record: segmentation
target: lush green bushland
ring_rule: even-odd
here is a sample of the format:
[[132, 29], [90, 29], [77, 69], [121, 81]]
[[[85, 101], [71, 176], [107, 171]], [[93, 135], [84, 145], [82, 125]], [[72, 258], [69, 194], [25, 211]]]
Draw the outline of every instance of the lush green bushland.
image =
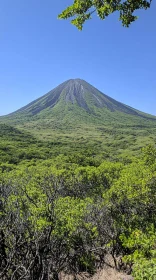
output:
[[[135, 158], [130, 156], [128, 161], [123, 160], [107, 159], [103, 154], [88, 148], [84, 153], [72, 150], [69, 154], [64, 148], [64, 154], [57, 155], [57, 148], [38, 142], [34, 138], [16, 131], [16, 137], [12, 137], [14, 131], [9, 134], [7, 130], [7, 138], [10, 144], [14, 139], [13, 147], [10, 153], [2, 149], [2, 141], [1, 144], [1, 159], [5, 159], [0, 167], [0, 272], [0, 279], [4, 280], [9, 279], [57, 279], [60, 271], [76, 275], [84, 271], [93, 274], [97, 268], [102, 266], [108, 253], [113, 256], [116, 267], [134, 275], [136, 280], [155, 279], [156, 275], [156, 193], [155, 189], [156, 183], [156, 149], [151, 145], [145, 147], [140, 158]], [[28, 158], [28, 146], [36, 151], [37, 157]], [[23, 142], [22, 147], [25, 157], [19, 158], [21, 138]], [[13, 149], [17, 160], [13, 162], [10, 160]], [[4, 131], [12, 128], [3, 126]], [[5, 152], [9, 159], [5, 158]]]

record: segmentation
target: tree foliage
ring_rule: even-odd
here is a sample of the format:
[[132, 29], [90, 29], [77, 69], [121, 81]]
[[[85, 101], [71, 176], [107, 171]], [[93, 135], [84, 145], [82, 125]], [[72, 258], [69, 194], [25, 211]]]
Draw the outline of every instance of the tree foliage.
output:
[[84, 23], [89, 19], [91, 19], [91, 16], [95, 11], [101, 20], [102, 19], [103, 20], [111, 14], [115, 12], [119, 12], [119, 19], [122, 23], [123, 26], [128, 27], [131, 23], [137, 19], [137, 17], [138, 16], [134, 15], [134, 12], [140, 9], [146, 9], [150, 8], [150, 7], [152, 0], [146, 0], [148, 1], [140, 0], [126, 0], [124, 1], [118, 0], [74, 0], [74, 3], [70, 6], [65, 9], [59, 16], [59, 19], [67, 19], [72, 17], [71, 23], [75, 25], [79, 30], [82, 30], [83, 26]]
[[78, 155], [76, 161], [72, 163], [72, 156], [66, 156], [60, 155], [57, 159], [52, 159], [24, 162], [17, 165], [9, 164], [2, 164], [0, 170], [0, 280], [17, 280], [22, 279], [29, 280], [54, 279], [58, 280], [59, 273], [70, 274], [76, 277], [83, 272], [93, 275], [98, 268], [102, 268], [108, 255], [113, 256], [115, 268], [133, 274], [137, 280], [155, 279], [156, 251], [156, 176], [155, 147], [150, 145], [143, 148], [143, 155], [140, 159], [133, 158], [129, 163], [114, 162], [103, 160], [99, 163], [89, 166], [90, 160]]

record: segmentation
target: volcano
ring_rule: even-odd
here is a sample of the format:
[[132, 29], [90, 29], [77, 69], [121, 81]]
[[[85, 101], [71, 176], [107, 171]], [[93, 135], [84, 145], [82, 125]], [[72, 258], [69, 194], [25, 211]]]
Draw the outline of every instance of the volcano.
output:
[[88, 147], [92, 150], [96, 149], [99, 151], [105, 150], [104, 151], [112, 155], [124, 153], [131, 150], [132, 154], [138, 153], [139, 150], [148, 143], [155, 143], [156, 139], [156, 117], [139, 111], [109, 97], [85, 81], [80, 79], [69, 79], [46, 94], [18, 110], [6, 116], [0, 117], [0, 123], [13, 127], [24, 133], [29, 133], [40, 141], [41, 140], [52, 142], [55, 148], [57, 147], [59, 154], [60, 150], [60, 146], [68, 154], [70, 147], [77, 150]]
[[146, 118], [152, 118], [148, 114], [142, 113], [135, 109], [123, 104], [104, 94], [94, 87], [85, 81], [80, 79], [71, 79], [66, 81], [55, 88], [46, 94], [11, 114], [11, 116], [24, 114], [31, 116], [37, 115], [46, 112], [48, 109], [49, 113], [53, 112], [54, 108], [59, 105], [63, 106], [61, 110], [65, 110], [66, 106], [71, 107], [75, 105], [82, 109], [86, 112], [90, 114], [95, 114], [96, 109], [106, 109], [111, 112], [121, 112], [123, 113]]
[[111, 125], [116, 127], [120, 125], [126, 126], [128, 125], [145, 126], [151, 123], [156, 123], [156, 118], [152, 116], [139, 111], [116, 100], [103, 93], [90, 84], [83, 80], [79, 79], [70, 79], [61, 84], [46, 94], [18, 110], [6, 116], [0, 118], [1, 121], [5, 122], [9, 122], [9, 124], [15, 124], [29, 126], [29, 128], [37, 127], [41, 129], [49, 128], [66, 130], [84, 126], [106, 126]]

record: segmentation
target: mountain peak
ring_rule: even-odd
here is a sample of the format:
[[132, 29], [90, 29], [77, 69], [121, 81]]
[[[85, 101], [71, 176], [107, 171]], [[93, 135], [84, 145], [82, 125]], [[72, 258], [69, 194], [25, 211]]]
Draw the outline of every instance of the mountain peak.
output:
[[77, 78], [73, 78], [66, 81], [71, 81], [76, 82], [85, 81], [83, 79]]
[[78, 78], [74, 78], [76, 79], [70, 79], [66, 81], [68, 85], [69, 84], [75, 85], [73, 84], [78, 85], [76, 84], [80, 84], [84, 83], [82, 82], [87, 83], [85, 80]]

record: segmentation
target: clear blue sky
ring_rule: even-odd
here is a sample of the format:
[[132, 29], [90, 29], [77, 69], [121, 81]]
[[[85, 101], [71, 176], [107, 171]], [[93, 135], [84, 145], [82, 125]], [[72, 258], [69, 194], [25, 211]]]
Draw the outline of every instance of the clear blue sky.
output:
[[79, 31], [67, 21], [56, 20], [59, 12], [68, 5], [72, 3], [73, 0], [0, 0], [0, 115], [9, 113], [23, 106], [52, 89], [65, 80], [72, 78], [80, 78], [84, 79], [108, 95], [126, 104], [143, 111], [156, 115], [156, 18], [155, 14], [156, 8], [156, 1], [153, 0], [151, 10], [139, 12], [140, 19], [131, 25], [129, 29], [123, 28], [117, 19], [117, 15], [109, 17], [106, 21], [102, 21], [95, 17], [85, 25], [82, 32]]

